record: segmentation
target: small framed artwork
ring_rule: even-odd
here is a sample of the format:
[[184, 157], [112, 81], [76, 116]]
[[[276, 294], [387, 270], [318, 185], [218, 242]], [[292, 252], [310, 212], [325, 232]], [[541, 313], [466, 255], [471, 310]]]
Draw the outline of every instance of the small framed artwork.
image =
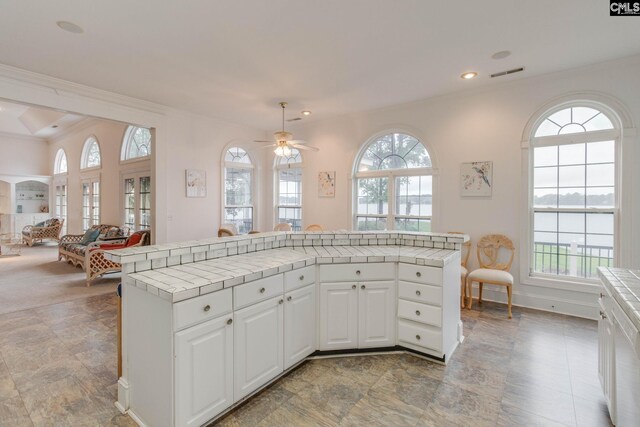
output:
[[461, 197], [490, 197], [492, 194], [493, 181], [492, 177], [493, 169], [493, 161], [483, 161], [479, 162], [461, 163]]
[[192, 169], [187, 169], [185, 178], [186, 186], [186, 197], [206, 197], [206, 171], [202, 170]]
[[326, 171], [324, 172], [319, 172], [318, 177], [318, 197], [335, 197], [335, 181], [336, 171]]

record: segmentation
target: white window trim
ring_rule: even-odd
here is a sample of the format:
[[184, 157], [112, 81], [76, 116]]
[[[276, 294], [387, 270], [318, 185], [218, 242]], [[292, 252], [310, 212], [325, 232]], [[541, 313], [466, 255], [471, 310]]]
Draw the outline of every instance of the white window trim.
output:
[[[86, 138], [83, 147], [81, 158], [80, 170], [85, 171], [100, 170], [102, 167], [102, 150], [99, 141], [95, 135], [91, 135]], [[87, 164], [88, 150], [91, 140], [95, 141], [98, 147], [99, 152], [100, 156], [100, 164], [96, 166], [87, 167], [86, 164]]]
[[[301, 216], [300, 223], [301, 231], [304, 231], [304, 215], [303, 202], [304, 194], [303, 196], [304, 186], [304, 157], [300, 151], [301, 161], [296, 163], [279, 164], [280, 159], [279, 155], [275, 157], [274, 178], [274, 227], [278, 225], [279, 211], [279, 207], [288, 208], [300, 208]], [[280, 189], [279, 182], [280, 184], [279, 172], [282, 170], [288, 170], [291, 169], [300, 169], [301, 173], [301, 205], [279, 205], [280, 195]]]
[[[596, 278], [584, 278], [531, 272], [533, 232], [533, 211], [532, 200], [533, 164], [532, 147], [563, 145], [613, 140], [615, 145], [615, 205], [613, 209], [614, 213], [614, 266], [620, 265], [620, 231], [621, 227], [620, 214], [620, 195], [622, 191], [621, 156], [621, 147], [625, 138], [636, 134], [635, 129], [623, 127], [628, 117], [618, 102], [605, 96], [598, 94], [594, 95], [564, 97], [562, 100], [553, 101], [537, 111], [525, 128], [521, 145], [522, 152], [521, 161], [522, 176], [521, 199], [523, 224], [521, 230], [520, 269], [520, 283], [526, 285], [595, 294], [599, 293], [601, 289], [600, 281]], [[532, 136], [538, 127], [550, 114], [574, 106], [583, 106], [596, 109], [607, 116], [614, 125], [614, 129], [539, 137]], [[601, 212], [604, 210], [597, 208], [593, 211]]]
[[[120, 188], [119, 192], [120, 196], [120, 213], [122, 226], [126, 223], [124, 183], [126, 179], [134, 179], [134, 187], [136, 194], [134, 218], [134, 225], [130, 232], [132, 233], [136, 231], [140, 221], [140, 199], [139, 182], [141, 177], [149, 177], [151, 180], [150, 184], [151, 204], [151, 218], [149, 226], [149, 230], [153, 230], [155, 218], [153, 206], [154, 206], [154, 181], [150, 170], [139, 170], [137, 171], [133, 171], [121, 172], [119, 182]], [[101, 198], [103, 191], [101, 186], [101, 188]]]
[[[66, 152], [63, 148], [59, 148], [56, 152], [55, 159], [54, 157], [54, 162], [53, 175], [56, 176], [67, 176], [68, 174], [69, 166], [68, 155], [67, 157]], [[58, 172], [59, 168], [59, 164], [62, 158], [61, 155], [62, 152], [62, 154], [66, 160], [67, 164], [67, 170], [63, 172]]]
[[[81, 180], [80, 192], [81, 196], [81, 208], [84, 209], [84, 195], [82, 187], [85, 183], [89, 185], [89, 228], [93, 225], [94, 220], [93, 215], [93, 183], [98, 183], [100, 187], [98, 205], [99, 211], [98, 216], [99, 216], [97, 224], [101, 224], [102, 216], [102, 196], [103, 190], [101, 182], [101, 177], [99, 173], [97, 174], [88, 174], [82, 177]], [[84, 221], [84, 214], [82, 212], [81, 221]]]
[[[400, 128], [394, 128], [379, 132], [368, 138], [358, 151], [354, 160], [351, 178], [352, 183], [351, 188], [351, 219], [352, 229], [357, 230], [357, 217], [380, 218], [387, 218], [386, 230], [394, 230], [394, 222], [395, 218], [429, 218], [431, 225], [431, 230], [437, 229], [437, 213], [439, 209], [439, 198], [437, 194], [438, 184], [438, 168], [436, 167], [435, 150], [424, 139], [418, 136], [415, 132]], [[370, 144], [380, 137], [394, 133], [398, 133], [408, 135], [417, 139], [426, 149], [431, 161], [432, 166], [427, 168], [410, 168], [381, 170], [359, 171], [358, 168], [363, 156]], [[432, 176], [432, 214], [430, 217], [420, 216], [413, 216], [399, 215], [395, 214], [395, 177], [401, 177], [403, 176]], [[379, 178], [384, 176], [389, 180], [388, 209], [388, 214], [358, 214], [357, 210], [358, 204], [358, 179], [375, 178]]]
[[[257, 169], [253, 159], [247, 148], [240, 144], [234, 143], [235, 144], [230, 144], [223, 150], [221, 162], [222, 167], [221, 170], [221, 214], [220, 221], [222, 225], [225, 221], [225, 208], [245, 208], [250, 207], [252, 210], [252, 228], [255, 230], [259, 229], [257, 224], [258, 212], [256, 200], [256, 181]], [[226, 168], [243, 169], [248, 169], [252, 171], [251, 176], [251, 205], [226, 205]], [[245, 151], [249, 159], [250, 163], [230, 162], [224, 161], [228, 150], [235, 147], [240, 148]]]
[[155, 138], [153, 129], [149, 129], [150, 133], [151, 133], [150, 152], [147, 156], [142, 156], [126, 159], [129, 146], [129, 142], [131, 133], [134, 129], [139, 128], [142, 126], [129, 125], [125, 130], [122, 140], [120, 152], [120, 164], [124, 165], [134, 163], [151, 159], [155, 147], [154, 146]]

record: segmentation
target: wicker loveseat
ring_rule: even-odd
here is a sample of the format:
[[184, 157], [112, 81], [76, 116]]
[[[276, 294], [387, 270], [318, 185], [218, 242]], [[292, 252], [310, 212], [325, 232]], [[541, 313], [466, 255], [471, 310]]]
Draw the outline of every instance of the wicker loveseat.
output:
[[85, 264], [85, 256], [89, 248], [96, 248], [107, 241], [115, 243], [123, 243], [129, 234], [129, 228], [105, 224], [91, 226], [90, 231], [100, 230], [96, 240], [86, 245], [82, 244], [84, 234], [76, 235], [66, 235], [61, 238], [59, 244], [59, 253], [58, 260], [64, 260], [75, 266], [81, 266], [84, 270]]
[[35, 225], [28, 225], [23, 228], [22, 233], [23, 242], [31, 247], [34, 243], [41, 242], [44, 240], [60, 241], [60, 233], [65, 219], [60, 220], [59, 218], [53, 218]]
[[118, 242], [101, 242], [98, 247], [92, 247], [87, 250], [85, 256], [85, 269], [87, 277], [87, 286], [90, 286], [91, 282], [98, 277], [106, 273], [121, 271], [121, 264], [108, 260], [104, 256], [104, 251], [110, 250], [126, 248], [138, 246], [145, 246], [150, 244], [150, 230], [142, 230], [134, 233], [124, 241]]

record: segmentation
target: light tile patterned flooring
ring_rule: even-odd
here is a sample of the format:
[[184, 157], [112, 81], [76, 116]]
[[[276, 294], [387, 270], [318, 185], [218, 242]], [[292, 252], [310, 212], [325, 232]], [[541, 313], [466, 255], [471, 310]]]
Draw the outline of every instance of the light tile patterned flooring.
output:
[[[337, 358], [308, 361], [218, 422], [219, 426], [404, 426], [608, 426], [609, 421], [597, 378], [597, 338], [595, 321], [514, 308], [514, 319], [507, 320], [504, 306], [486, 302], [482, 307], [475, 305], [473, 311], [463, 310], [466, 340], [446, 367], [405, 354]], [[128, 417], [120, 415], [113, 405], [116, 395], [116, 296], [109, 294], [0, 315], [0, 426], [73, 426], [135, 426]]]

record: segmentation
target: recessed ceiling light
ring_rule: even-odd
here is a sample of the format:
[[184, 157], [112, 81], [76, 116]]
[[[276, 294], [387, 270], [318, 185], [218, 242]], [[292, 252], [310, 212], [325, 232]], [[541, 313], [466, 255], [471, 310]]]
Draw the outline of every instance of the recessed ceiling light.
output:
[[471, 72], [466, 72], [461, 75], [460, 77], [463, 79], [470, 79], [475, 78], [478, 74], [479, 73], [475, 72], [469, 71]]
[[500, 51], [493, 54], [491, 57], [495, 60], [503, 59], [511, 55], [511, 52], [507, 50], [503, 50], [505, 51]]
[[301, 112], [302, 115], [307, 116], [311, 115], [311, 111], [307, 110], [305, 110]]
[[66, 21], [57, 21], [56, 23], [58, 27], [65, 31], [76, 34], [81, 34], [84, 32], [83, 28], [82, 28], [76, 24]]

